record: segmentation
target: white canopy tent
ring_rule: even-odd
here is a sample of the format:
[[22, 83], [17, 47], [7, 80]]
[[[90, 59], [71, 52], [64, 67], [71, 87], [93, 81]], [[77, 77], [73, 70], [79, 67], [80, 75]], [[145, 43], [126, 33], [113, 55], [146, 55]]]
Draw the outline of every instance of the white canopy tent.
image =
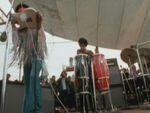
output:
[[[88, 40], [89, 44], [96, 45], [107, 48], [118, 49], [126, 48], [138, 43], [148, 41], [150, 40], [150, 31], [149, 33], [150, 27], [150, 0], [15, 0], [15, 7], [18, 3], [22, 2], [30, 6], [35, 8], [43, 15], [44, 19], [44, 27], [46, 31], [53, 35], [72, 40], [77, 40], [81, 37], [85, 37]], [[144, 46], [146, 47], [150, 47], [150, 43]]]
[[[46, 38], [48, 49], [48, 56], [46, 60], [46, 61], [50, 75], [56, 75], [58, 78], [60, 74], [62, 69], [62, 65], [68, 65], [69, 62], [68, 61], [69, 57], [74, 57], [76, 54], [76, 50], [79, 48], [77, 43], [72, 41], [61, 39], [60, 38], [56, 36], [52, 36], [47, 33], [46, 34]], [[125, 66], [126, 67], [127, 67], [120, 58], [119, 53], [120, 55], [120, 51], [112, 50], [108, 49], [100, 48], [101, 53], [105, 54], [105, 56], [107, 59], [110, 58], [117, 58], [119, 63], [120, 64]], [[8, 73], [11, 73], [12, 75], [12, 80], [18, 79], [19, 71], [19, 67], [17, 64], [12, 67], [8, 68]], [[0, 2], [0, 7], [7, 15], [11, 7], [9, 2], [7, 1], [9, 0], [5, 0]], [[0, 42], [0, 51], [1, 55], [0, 58], [3, 59], [4, 59], [5, 47], [6, 42]], [[6, 25], [0, 25], [0, 36], [2, 32], [6, 30], [5, 29]], [[8, 62], [9, 62], [8, 64], [12, 61], [11, 56], [12, 55], [10, 51], [9, 53], [9, 57]], [[7, 20], [5, 16], [0, 12], [0, 16], [7, 22]], [[10, 48], [8, 49], [11, 49], [12, 45], [11, 35], [9, 38]], [[94, 51], [95, 47], [91, 46], [88, 46], [89, 49], [93, 51]], [[1, 66], [0, 71], [0, 75], [2, 75], [3, 70], [3, 66]], [[7, 33], [11, 33], [10, 28], [11, 28], [10, 26], [7, 30]], [[50, 27], [47, 23], [47, 27], [45, 24], [45, 28]], [[46, 22], [45, 18], [46, 19], [49, 19], [44, 17], [44, 21], [42, 22]], [[0, 63], [3, 64], [3, 61], [5, 60], [1, 60]], [[17, 3], [16, 4], [16, 0], [15, 1], [15, 7]], [[28, 4], [27, 1], [24, 2], [27, 4]], [[0, 79], [2, 79], [2, 76], [0, 76]], [[42, 13], [43, 15], [47, 13]], [[37, 10], [40, 11], [42, 10]], [[47, 28], [46, 30], [48, 31]], [[65, 50], [65, 55], [64, 53]], [[53, 25], [54, 27], [54, 24]]]

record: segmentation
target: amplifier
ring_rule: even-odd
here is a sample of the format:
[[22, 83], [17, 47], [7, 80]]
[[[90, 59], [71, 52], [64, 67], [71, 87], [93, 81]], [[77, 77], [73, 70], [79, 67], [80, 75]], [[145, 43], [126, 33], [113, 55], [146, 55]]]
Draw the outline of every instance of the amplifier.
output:
[[[21, 113], [22, 109], [23, 102], [24, 90], [24, 85], [22, 84], [17, 83], [11, 82], [13, 83], [7, 83], [6, 93], [5, 100], [5, 109], [4, 107], [5, 113]], [[54, 96], [52, 91], [51, 88], [42, 88], [42, 104], [43, 112], [46, 113], [54, 113]], [[2, 83], [3, 82], [0, 82], [0, 87]]]
[[109, 68], [110, 78], [110, 85], [115, 85], [122, 84], [121, 74], [118, 66], [117, 59], [107, 59], [107, 63]]

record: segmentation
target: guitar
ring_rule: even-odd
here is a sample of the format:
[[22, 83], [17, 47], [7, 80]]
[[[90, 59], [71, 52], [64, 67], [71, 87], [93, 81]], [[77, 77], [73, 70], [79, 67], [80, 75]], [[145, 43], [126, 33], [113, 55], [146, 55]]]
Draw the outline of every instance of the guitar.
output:
[[12, 21], [12, 26], [17, 28], [17, 29], [21, 30], [25, 28], [37, 29], [38, 26], [38, 29], [41, 28], [42, 24], [42, 16], [34, 9], [32, 8], [28, 8], [23, 11], [24, 12], [16, 13], [12, 14], [11, 18], [12, 17], [11, 23]]

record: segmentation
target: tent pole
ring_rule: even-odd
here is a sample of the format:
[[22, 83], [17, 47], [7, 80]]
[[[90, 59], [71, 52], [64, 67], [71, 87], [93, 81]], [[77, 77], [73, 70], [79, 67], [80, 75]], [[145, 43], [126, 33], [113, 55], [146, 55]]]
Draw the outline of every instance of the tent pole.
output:
[[[6, 86], [6, 74], [7, 70], [6, 72], [7, 68], [7, 60], [9, 49], [9, 38], [11, 34], [9, 31], [9, 34], [6, 35], [8, 38], [6, 42], [5, 51], [4, 59], [3, 72], [3, 76], [2, 87], [1, 102], [1, 111], [0, 109], [1, 113], [4, 113], [5, 105], [5, 100]], [[8, 14], [8, 19], [5, 27], [5, 31], [3, 32], [6, 32], [10, 24], [10, 16], [11, 12], [14, 2], [14, 0], [12, 0], [11, 6], [10, 10]]]

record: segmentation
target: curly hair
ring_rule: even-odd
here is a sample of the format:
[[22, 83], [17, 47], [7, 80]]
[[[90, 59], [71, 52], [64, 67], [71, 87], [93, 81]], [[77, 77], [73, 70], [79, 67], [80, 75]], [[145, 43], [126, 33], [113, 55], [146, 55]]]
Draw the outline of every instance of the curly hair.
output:
[[82, 44], [86, 46], [88, 45], [88, 43], [86, 39], [82, 37], [81, 37], [78, 42], [80, 46], [81, 44], [82, 46]]

